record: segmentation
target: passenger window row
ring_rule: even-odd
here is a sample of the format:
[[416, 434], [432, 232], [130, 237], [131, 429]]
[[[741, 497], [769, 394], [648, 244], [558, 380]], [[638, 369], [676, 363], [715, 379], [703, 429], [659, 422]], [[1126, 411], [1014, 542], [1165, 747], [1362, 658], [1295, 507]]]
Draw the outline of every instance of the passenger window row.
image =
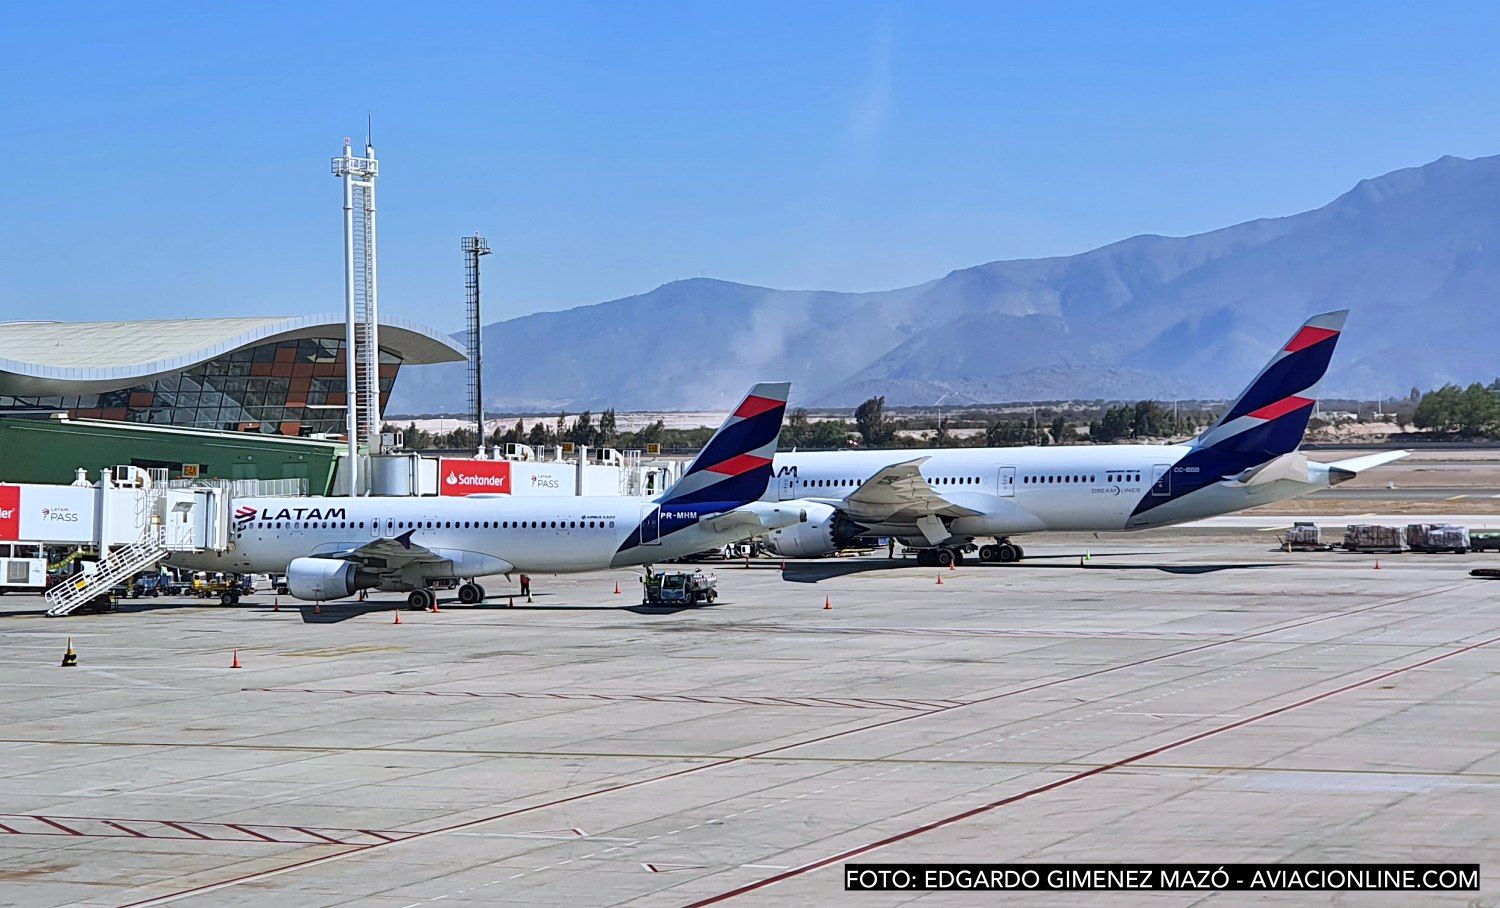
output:
[[[1049, 474], [1023, 477], [1023, 484], [1061, 484], [1094, 483], [1098, 481], [1097, 474]], [[1137, 472], [1106, 473], [1106, 481], [1110, 483], [1123, 482], [1140, 482], [1141, 474]]]
[[[591, 520], [553, 520], [543, 521], [396, 521], [388, 525], [394, 529], [445, 529], [449, 528], [472, 529], [598, 529], [615, 527], [615, 521]], [[254, 529], [363, 529], [367, 526], [365, 521], [275, 521], [271, 522], [258, 522], [251, 525]]]

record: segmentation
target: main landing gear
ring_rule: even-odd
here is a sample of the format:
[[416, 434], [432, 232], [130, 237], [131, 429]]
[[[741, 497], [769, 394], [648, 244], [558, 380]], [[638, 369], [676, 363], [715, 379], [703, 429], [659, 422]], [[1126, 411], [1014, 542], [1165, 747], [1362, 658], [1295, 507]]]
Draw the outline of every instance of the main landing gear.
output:
[[474, 605], [483, 602], [487, 596], [483, 587], [471, 581], [459, 586], [457, 592], [459, 602], [464, 605]]
[[410, 592], [408, 599], [408, 608], [412, 610], [430, 610], [435, 606], [437, 601], [435, 592], [427, 588], [420, 588]]
[[980, 561], [985, 562], [1014, 563], [1024, 558], [1024, 549], [1020, 546], [1002, 539], [998, 544], [987, 544], [980, 547], [978, 553]]
[[947, 567], [951, 565], [963, 565], [964, 556], [961, 550], [951, 548], [940, 547], [936, 548], [920, 549], [917, 553], [917, 566], [932, 567]]

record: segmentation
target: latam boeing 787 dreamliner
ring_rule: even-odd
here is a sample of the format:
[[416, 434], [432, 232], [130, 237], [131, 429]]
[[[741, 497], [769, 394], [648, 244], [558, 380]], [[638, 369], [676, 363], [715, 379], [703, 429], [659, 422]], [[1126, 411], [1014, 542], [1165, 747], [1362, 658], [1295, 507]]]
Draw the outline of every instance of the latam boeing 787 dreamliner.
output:
[[812, 557], [830, 554], [860, 538], [892, 536], [917, 549], [919, 563], [947, 566], [975, 548], [981, 561], [1013, 562], [1025, 554], [1012, 537], [1049, 531], [1123, 531], [1165, 526], [1233, 512], [1327, 488], [1410, 452], [1385, 452], [1326, 464], [1312, 462], [1298, 450], [1346, 317], [1347, 310], [1316, 315], [1300, 327], [1213, 426], [1189, 443], [1162, 445], [1119, 444], [1035, 447], [780, 453], [775, 458], [775, 481], [768, 497], [783, 503], [800, 503], [809, 520], [770, 532], [769, 547], [785, 557]]

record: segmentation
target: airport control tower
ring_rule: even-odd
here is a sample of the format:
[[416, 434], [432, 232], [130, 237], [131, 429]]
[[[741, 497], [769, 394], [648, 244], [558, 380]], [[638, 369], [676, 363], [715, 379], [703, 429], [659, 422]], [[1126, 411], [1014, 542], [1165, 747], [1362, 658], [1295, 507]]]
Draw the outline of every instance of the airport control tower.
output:
[[354, 156], [349, 138], [345, 137], [342, 155], [331, 159], [331, 172], [342, 179], [345, 243], [346, 325], [346, 389], [350, 495], [358, 495], [361, 488], [358, 449], [362, 443], [373, 453], [379, 453], [381, 420], [380, 401], [376, 211], [376, 182], [379, 165], [368, 133], [363, 157]]

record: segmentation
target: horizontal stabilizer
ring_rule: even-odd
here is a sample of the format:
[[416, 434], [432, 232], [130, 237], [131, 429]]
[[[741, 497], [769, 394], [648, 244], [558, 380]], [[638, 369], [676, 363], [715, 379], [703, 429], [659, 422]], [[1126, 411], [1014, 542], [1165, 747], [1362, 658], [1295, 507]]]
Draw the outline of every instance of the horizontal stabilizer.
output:
[[1360, 473], [1411, 455], [1412, 451], [1400, 450], [1398, 451], [1382, 452], [1334, 462], [1327, 464], [1329, 471], [1329, 485], [1335, 485], [1353, 478]]

